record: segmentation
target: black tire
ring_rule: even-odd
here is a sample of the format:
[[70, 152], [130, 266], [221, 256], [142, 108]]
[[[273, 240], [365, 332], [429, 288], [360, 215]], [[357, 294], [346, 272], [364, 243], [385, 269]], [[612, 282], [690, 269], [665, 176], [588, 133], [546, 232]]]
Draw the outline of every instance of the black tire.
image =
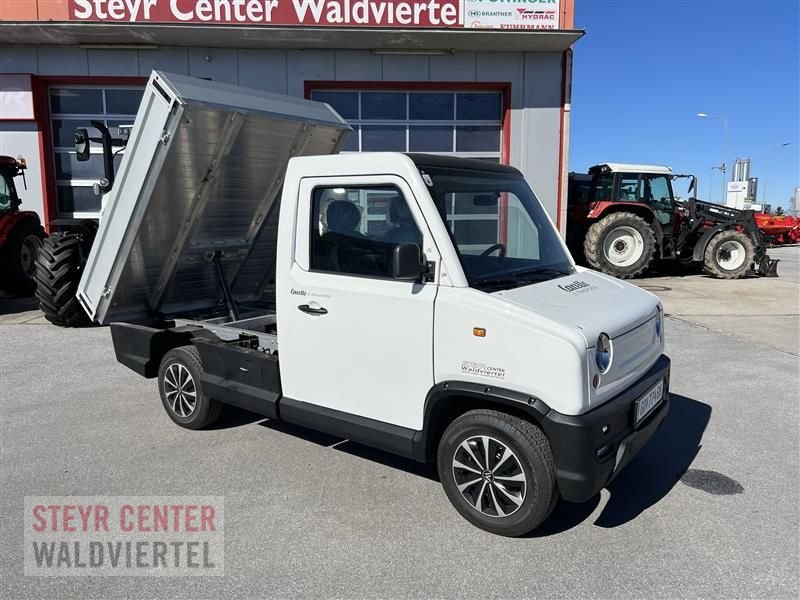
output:
[[[549, 442], [543, 432], [532, 423], [505, 413], [482, 409], [468, 412], [454, 420], [445, 431], [439, 443], [437, 455], [438, 472], [446, 495], [458, 512], [473, 525], [499, 535], [514, 537], [526, 534], [540, 525], [550, 514], [559, 500], [555, 469]], [[524, 483], [510, 479], [520, 474], [524, 475]], [[464, 444], [472, 449], [472, 454], [467, 453]], [[468, 485], [474, 476], [475, 484]], [[488, 439], [488, 444], [484, 445], [482, 439]], [[459, 468], [456, 463], [470, 468]], [[485, 455], [477, 457], [482, 449]]]
[[[604, 273], [622, 279], [629, 279], [641, 274], [651, 266], [654, 257], [656, 245], [655, 235], [649, 223], [638, 215], [628, 212], [615, 212], [603, 218], [589, 227], [583, 243], [584, 255], [589, 266]], [[607, 245], [613, 246], [607, 250], [614, 253], [618, 247], [620, 260], [611, 260], [616, 255], [607, 253], [606, 249]], [[638, 245], [639, 240], [634, 244], [624, 241], [632, 237], [638, 236], [642, 245]], [[625, 254], [631, 247], [632, 257]], [[619, 236], [618, 241], [614, 243], [615, 236]]]
[[[203, 393], [201, 378], [203, 370], [200, 354], [194, 346], [189, 345], [176, 348], [166, 353], [160, 364], [158, 378], [159, 392], [163, 406], [170, 418], [181, 427], [194, 430], [205, 428], [218, 420], [223, 408], [223, 404], [210, 398]], [[189, 379], [180, 379], [188, 374]], [[190, 403], [194, 397], [194, 406]]]
[[705, 250], [703, 267], [707, 273], [717, 278], [726, 279], [739, 279], [750, 273], [755, 259], [755, 247], [752, 241], [746, 234], [733, 230], [726, 230], [715, 235], [709, 242]]
[[38, 252], [46, 235], [40, 224], [32, 218], [25, 218], [17, 223], [0, 251], [0, 286], [5, 291], [14, 296], [31, 296], [36, 289], [35, 271]]
[[76, 298], [76, 293], [85, 262], [83, 243], [79, 235], [66, 233], [56, 233], [45, 239], [37, 257], [35, 277], [37, 284], [36, 295], [40, 308], [47, 320], [58, 326], [73, 327], [88, 325], [91, 321]]

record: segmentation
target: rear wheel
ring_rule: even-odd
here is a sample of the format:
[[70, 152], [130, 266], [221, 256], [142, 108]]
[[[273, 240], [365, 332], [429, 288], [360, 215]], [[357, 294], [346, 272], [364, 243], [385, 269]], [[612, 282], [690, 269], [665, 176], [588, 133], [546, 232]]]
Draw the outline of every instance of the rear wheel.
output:
[[743, 277], [749, 273], [755, 260], [755, 247], [749, 237], [743, 233], [733, 230], [721, 231], [711, 239], [704, 254], [704, 268], [706, 272], [715, 277], [725, 279], [737, 279]]
[[473, 410], [452, 421], [440, 440], [437, 457], [438, 470], [445, 493], [458, 512], [467, 520], [481, 529], [504, 536], [520, 536], [538, 527], [551, 513], [558, 499], [557, 485], [552, 454], [547, 438], [534, 424], [499, 411]]
[[37, 254], [46, 235], [40, 224], [31, 218], [25, 218], [17, 223], [0, 252], [0, 284], [3, 290], [15, 296], [28, 296], [33, 294], [36, 289], [35, 275]]
[[627, 212], [616, 212], [591, 225], [584, 239], [584, 254], [588, 263], [592, 268], [622, 279], [632, 278], [641, 274], [651, 265], [654, 256], [656, 244], [655, 236], [651, 227], [641, 216]]
[[36, 259], [35, 277], [37, 285], [36, 296], [44, 316], [53, 324], [70, 327], [90, 324], [90, 320], [78, 301], [76, 295], [85, 261], [81, 238], [78, 234], [56, 233], [45, 239]]
[[222, 403], [213, 400], [204, 394], [201, 381], [203, 370], [200, 354], [195, 347], [190, 345], [176, 348], [168, 352], [162, 360], [158, 376], [159, 390], [163, 406], [172, 420], [182, 427], [189, 429], [201, 429], [214, 423], [220, 417], [223, 407]]

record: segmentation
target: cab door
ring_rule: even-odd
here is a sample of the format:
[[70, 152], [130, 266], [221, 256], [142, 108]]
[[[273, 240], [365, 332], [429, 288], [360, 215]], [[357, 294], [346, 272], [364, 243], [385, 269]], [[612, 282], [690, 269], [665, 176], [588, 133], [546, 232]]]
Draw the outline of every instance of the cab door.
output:
[[[421, 430], [425, 397], [433, 384], [433, 333], [434, 303], [437, 295], [436, 272], [440, 257], [413, 193], [403, 178], [389, 175], [303, 179], [299, 185], [294, 260], [279, 284], [278, 302], [281, 375], [284, 397], [377, 421], [417, 430]], [[400, 242], [420, 242], [426, 261], [433, 263], [433, 281], [401, 281], [391, 278], [393, 248]]]

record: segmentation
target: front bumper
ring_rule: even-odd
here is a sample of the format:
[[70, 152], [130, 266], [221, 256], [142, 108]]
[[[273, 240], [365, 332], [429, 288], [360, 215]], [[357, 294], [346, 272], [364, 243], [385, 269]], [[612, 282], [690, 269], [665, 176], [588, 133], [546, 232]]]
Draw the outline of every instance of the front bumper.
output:
[[[595, 409], [579, 416], [567, 416], [552, 410], [546, 414], [541, 424], [550, 441], [555, 463], [560, 491], [563, 499], [573, 502], [584, 502], [591, 498], [612, 481], [617, 474], [628, 464], [659, 427], [669, 410], [669, 389], [670, 359], [663, 354], [648, 372], [621, 394]], [[660, 379], [664, 380], [663, 398], [656, 408], [638, 424], [634, 426], [635, 401], [658, 383]]]

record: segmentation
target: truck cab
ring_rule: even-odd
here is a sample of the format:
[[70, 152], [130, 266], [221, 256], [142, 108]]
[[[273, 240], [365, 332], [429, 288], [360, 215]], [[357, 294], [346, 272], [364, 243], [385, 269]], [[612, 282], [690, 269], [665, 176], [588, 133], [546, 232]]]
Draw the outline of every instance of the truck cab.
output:
[[[212, 424], [226, 404], [345, 438], [422, 462], [436, 462], [445, 492], [457, 511], [476, 526], [501, 535], [521, 535], [543, 523], [559, 499], [585, 502], [613, 479], [657, 429], [668, 411], [669, 360], [664, 354], [664, 313], [656, 296], [621, 281], [576, 266], [534, 192], [517, 169], [488, 162], [437, 156], [393, 153], [335, 154], [350, 128], [326, 105], [242, 90], [156, 73], [145, 96], [148, 117], [137, 121], [77, 296], [93, 320], [110, 325], [117, 360], [142, 376], [156, 379], [163, 407], [174, 423], [193, 430]], [[496, 231], [476, 244], [465, 216], [496, 214]], [[191, 153], [185, 142], [199, 139], [196, 122], [222, 134], [202, 140]], [[277, 137], [261, 154], [251, 154], [265, 131]], [[197, 180], [176, 166], [194, 155]], [[259, 165], [255, 170], [241, 168], [244, 161]]]

